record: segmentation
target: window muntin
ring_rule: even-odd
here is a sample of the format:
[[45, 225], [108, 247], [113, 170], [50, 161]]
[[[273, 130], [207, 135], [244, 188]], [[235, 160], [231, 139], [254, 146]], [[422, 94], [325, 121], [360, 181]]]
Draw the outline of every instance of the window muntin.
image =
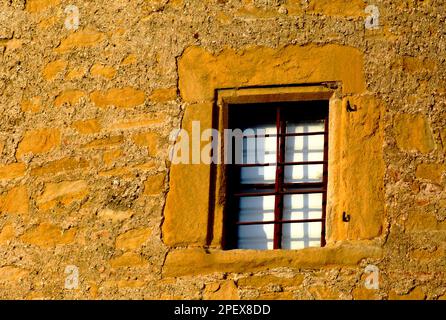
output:
[[313, 101], [310, 102], [244, 105], [229, 105], [229, 122], [231, 128], [240, 128], [244, 133], [243, 144], [242, 163], [229, 165], [228, 188], [228, 200], [225, 234], [225, 247], [247, 249], [298, 249], [306, 247], [325, 245], [325, 224], [328, 142], [328, 101]]

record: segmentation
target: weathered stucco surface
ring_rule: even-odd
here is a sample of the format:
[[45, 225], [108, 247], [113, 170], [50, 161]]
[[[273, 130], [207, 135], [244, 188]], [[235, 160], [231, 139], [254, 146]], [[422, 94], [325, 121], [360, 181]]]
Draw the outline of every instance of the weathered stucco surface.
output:
[[[89, 299], [132, 298], [163, 299], [169, 298], [210, 299], [446, 299], [446, 102], [446, 5], [443, 1], [423, 0], [377, 1], [299, 0], [154, 0], [76, 1], [54, 0], [0, 0], [0, 245], [0, 298], [85, 298]], [[337, 80], [342, 85], [330, 101], [330, 173], [327, 247], [288, 252], [220, 251], [218, 229], [209, 239], [211, 199], [213, 191], [211, 170], [207, 165], [171, 166], [168, 160], [169, 134], [174, 129], [187, 128], [194, 119], [211, 124], [217, 89], [261, 85], [280, 85]], [[364, 287], [366, 265], [374, 264], [380, 269], [380, 288], [374, 291]], [[380, 10], [380, 28], [365, 30], [366, 5], [375, 4]], [[79, 8], [79, 30], [67, 30], [65, 8], [72, 4]], [[65, 289], [66, 267], [72, 265], [79, 268], [79, 288]], [[343, 210], [352, 215], [349, 224], [341, 220]], [[347, 102], [358, 111], [346, 112]]]

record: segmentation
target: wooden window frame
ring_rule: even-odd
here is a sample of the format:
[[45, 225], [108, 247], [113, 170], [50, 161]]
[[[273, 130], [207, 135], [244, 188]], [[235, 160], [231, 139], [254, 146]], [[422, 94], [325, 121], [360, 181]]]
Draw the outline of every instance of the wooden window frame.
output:
[[[228, 250], [237, 248], [236, 242], [237, 237], [234, 231], [238, 225], [259, 224], [274, 223], [274, 244], [273, 249], [281, 249], [282, 237], [282, 225], [285, 223], [296, 223], [321, 222], [321, 247], [326, 246], [326, 226], [328, 178], [329, 112], [329, 101], [333, 94], [332, 90], [321, 90], [313, 93], [310, 87], [303, 89], [298, 87], [297, 92], [277, 93], [254, 94], [240, 95], [234, 95], [229, 92], [219, 97], [220, 112], [219, 112], [221, 119], [220, 128], [229, 128], [229, 106], [258, 103], [269, 103], [292, 102], [297, 104], [304, 101], [322, 101], [327, 104], [327, 111], [324, 117], [324, 155], [323, 161], [316, 162], [323, 165], [323, 173], [322, 182], [316, 183], [320, 186], [313, 189], [299, 190], [299, 187], [303, 187], [303, 183], [294, 183], [294, 190], [284, 190], [284, 187], [291, 187], [284, 184], [284, 169], [285, 165], [317, 164], [310, 161], [308, 162], [293, 162], [287, 163], [284, 161], [285, 139], [288, 136], [298, 136], [304, 134], [288, 134], [284, 132], [284, 122], [280, 115], [280, 108], [277, 108], [276, 119], [276, 127], [279, 134], [274, 134], [277, 138], [276, 163], [262, 164], [265, 165], [276, 165], [276, 176], [274, 184], [274, 192], [267, 192], [247, 195], [250, 196], [259, 196], [275, 195], [274, 216], [274, 220], [265, 222], [245, 222], [241, 223], [234, 220], [234, 211], [231, 200], [231, 196], [246, 196], [246, 194], [237, 194], [232, 190], [233, 182], [231, 179], [231, 172], [234, 165], [228, 164], [223, 164], [221, 172], [223, 176], [219, 181], [224, 181], [224, 191], [225, 197], [223, 213], [223, 221], [222, 248]], [[283, 198], [285, 194], [303, 194], [306, 193], [322, 193], [322, 217], [318, 219], [282, 220], [283, 212]], [[242, 164], [237, 166], [260, 166], [258, 165]]]

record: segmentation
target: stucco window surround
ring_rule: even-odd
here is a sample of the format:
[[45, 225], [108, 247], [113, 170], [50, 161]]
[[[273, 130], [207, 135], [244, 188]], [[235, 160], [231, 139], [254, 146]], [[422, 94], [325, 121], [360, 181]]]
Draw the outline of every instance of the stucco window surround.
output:
[[[309, 57], [303, 60], [295, 60], [298, 70], [315, 68], [310, 76], [301, 81], [288, 83], [278, 82], [277, 78], [288, 79], [294, 75], [299, 81], [299, 73], [293, 73], [288, 66], [282, 67], [273, 61], [278, 57], [273, 53], [272, 60], [263, 65], [251, 59], [250, 55], [231, 52], [224, 53], [224, 59], [240, 59], [238, 64], [228, 63], [220, 75], [214, 69], [219, 69], [220, 58], [191, 48], [179, 61], [180, 92], [186, 104], [182, 125], [182, 129], [191, 130], [192, 121], [200, 121], [202, 128], [218, 128], [220, 132], [227, 127], [227, 105], [267, 101], [329, 100], [329, 156], [326, 224], [327, 222], [326, 247], [295, 250], [223, 250], [222, 245], [225, 202], [225, 165], [187, 164], [171, 165], [169, 177], [170, 188], [165, 206], [162, 233], [164, 243], [171, 248], [167, 256], [164, 271], [167, 276], [219, 271], [232, 272], [279, 267], [319, 267], [330, 264], [354, 265], [367, 258], [376, 259], [382, 254], [379, 239], [383, 228], [384, 212], [382, 140], [382, 104], [365, 90], [361, 58], [350, 48], [343, 49], [336, 47], [326, 53], [333, 55], [352, 53], [351, 60], [340, 57], [336, 60]], [[265, 73], [252, 84], [235, 76], [250, 66], [257, 74], [262, 68]], [[325, 49], [299, 47], [294, 49], [283, 49], [299, 55], [311, 55], [311, 51]], [[343, 211], [351, 215], [349, 223], [342, 221]], [[205, 59], [211, 59], [213, 64], [202, 64]], [[347, 104], [354, 107], [354, 112], [348, 111]], [[271, 63], [272, 72], [268, 72]], [[331, 66], [336, 62], [341, 65]], [[290, 60], [299, 59], [293, 56]]]

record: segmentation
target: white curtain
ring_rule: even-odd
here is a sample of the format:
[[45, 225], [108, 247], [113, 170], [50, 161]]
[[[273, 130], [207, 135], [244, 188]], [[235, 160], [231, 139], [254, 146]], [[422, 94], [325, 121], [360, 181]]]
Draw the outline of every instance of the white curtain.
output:
[[[322, 217], [322, 193], [315, 193], [311, 194], [296, 194], [284, 196], [283, 220], [312, 219], [318, 219]], [[282, 249], [298, 249], [313, 246], [320, 246], [321, 228], [321, 222], [314, 222], [310, 223], [286, 223], [282, 225]], [[285, 162], [314, 161], [323, 161], [323, 155], [324, 135], [312, 135], [308, 136], [286, 137]], [[241, 197], [239, 203], [239, 221], [269, 221], [274, 220], [274, 196]], [[238, 227], [238, 248], [251, 249], [273, 249], [273, 242], [274, 224], [266, 224], [262, 225], [242, 225]], [[276, 136], [271, 137], [257, 138], [256, 144], [247, 140], [255, 138], [244, 138], [243, 153], [243, 163], [272, 163], [276, 163]], [[323, 165], [295, 165], [285, 167], [285, 183], [322, 182]], [[264, 184], [269, 183], [274, 184], [276, 167], [271, 165], [266, 167], [245, 167], [241, 169], [241, 184]], [[313, 121], [287, 125], [287, 133], [320, 132], [324, 131], [324, 121]], [[252, 134], [252, 129], [259, 134], [266, 133], [273, 134], [277, 132], [275, 126], [260, 126], [249, 130]], [[262, 191], [274, 191], [274, 187]]]

